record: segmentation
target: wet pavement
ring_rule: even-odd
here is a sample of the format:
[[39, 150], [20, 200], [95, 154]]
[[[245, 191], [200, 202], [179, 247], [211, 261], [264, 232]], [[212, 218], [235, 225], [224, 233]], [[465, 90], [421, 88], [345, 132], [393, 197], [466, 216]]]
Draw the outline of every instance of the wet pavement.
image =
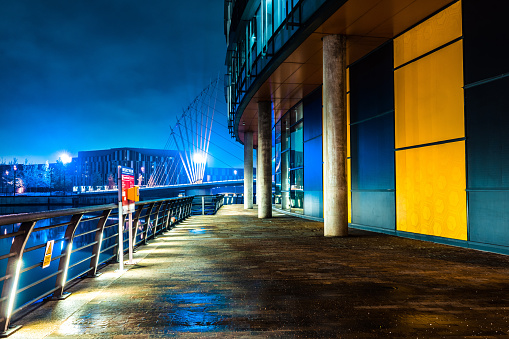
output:
[[351, 229], [348, 238], [326, 238], [322, 236], [323, 224], [275, 213], [272, 219], [258, 220], [255, 210], [245, 211], [241, 205], [229, 205], [221, 208], [216, 216], [194, 216], [137, 251], [135, 257], [138, 263], [124, 272], [114, 272], [118, 265], [107, 265], [99, 278], [83, 280], [71, 287], [72, 295], [65, 300], [45, 303], [28, 315], [13, 322], [24, 326], [10, 338], [112, 338], [221, 337], [240, 338], [244, 337], [359, 338], [400, 337], [406, 338], [463, 337], [495, 338], [509, 334], [509, 257], [505, 256]]

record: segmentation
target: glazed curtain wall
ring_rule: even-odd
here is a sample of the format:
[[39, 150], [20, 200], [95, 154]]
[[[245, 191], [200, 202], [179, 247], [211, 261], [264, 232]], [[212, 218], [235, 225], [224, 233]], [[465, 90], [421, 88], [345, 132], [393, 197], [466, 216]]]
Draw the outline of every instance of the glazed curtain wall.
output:
[[290, 212], [321, 218], [323, 214], [322, 151], [322, 116], [321, 87], [284, 115], [274, 124], [273, 133], [273, 184], [274, 188], [273, 201], [274, 206]]

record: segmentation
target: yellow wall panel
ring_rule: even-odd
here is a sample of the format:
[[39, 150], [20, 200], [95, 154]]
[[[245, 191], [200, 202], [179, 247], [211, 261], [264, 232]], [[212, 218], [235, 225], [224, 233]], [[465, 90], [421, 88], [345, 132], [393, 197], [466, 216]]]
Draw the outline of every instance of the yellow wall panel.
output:
[[347, 104], [347, 157], [348, 157], [352, 156], [350, 154], [350, 96], [349, 92], [346, 96]]
[[410, 30], [394, 40], [394, 66], [397, 67], [418, 57], [453, 40], [462, 36], [462, 25], [461, 2], [457, 2], [441, 12], [419, 25]]
[[462, 240], [467, 240], [466, 186], [465, 149], [465, 141], [457, 142], [398, 151], [396, 153], [396, 200], [397, 230], [421, 234], [430, 235]]
[[464, 137], [464, 104], [463, 81], [463, 45], [461, 40], [453, 44], [395, 71], [395, 142], [396, 148], [400, 148]]

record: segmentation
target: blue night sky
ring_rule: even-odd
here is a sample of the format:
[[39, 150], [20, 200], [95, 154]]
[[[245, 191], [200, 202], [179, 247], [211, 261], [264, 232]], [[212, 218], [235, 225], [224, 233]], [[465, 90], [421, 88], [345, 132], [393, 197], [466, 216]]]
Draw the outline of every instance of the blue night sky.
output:
[[[219, 75], [224, 75], [225, 41], [223, 33], [223, 1], [214, 0], [175, 1], [167, 0], [13, 0], [0, 2], [0, 109], [1, 125], [0, 161], [10, 162], [15, 157], [22, 163], [27, 158], [31, 163], [54, 162], [63, 150], [76, 157], [78, 151], [122, 147], [163, 148], [169, 135], [169, 127], [203, 88]], [[221, 102], [222, 115], [216, 115], [216, 121], [226, 125], [226, 106]], [[218, 131], [228, 139], [227, 131], [216, 124]], [[227, 139], [218, 139], [215, 143], [222, 144]], [[225, 163], [216, 163], [216, 167], [226, 167]], [[218, 98], [224, 102], [222, 91]], [[242, 163], [235, 159], [231, 165]]]

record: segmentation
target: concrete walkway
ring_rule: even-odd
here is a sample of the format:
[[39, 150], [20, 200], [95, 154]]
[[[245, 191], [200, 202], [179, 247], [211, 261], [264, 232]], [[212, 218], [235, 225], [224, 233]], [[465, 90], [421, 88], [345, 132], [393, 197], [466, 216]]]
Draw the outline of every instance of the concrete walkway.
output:
[[159, 338], [172, 337], [315, 337], [366, 338], [389, 337], [422, 338], [453, 336], [460, 337], [496, 337], [509, 334], [509, 257], [505, 256], [354, 230], [348, 238], [323, 238], [323, 223], [308, 221], [275, 213], [272, 219], [258, 220], [256, 210], [244, 211], [240, 204], [222, 207], [217, 216], [199, 216], [190, 218], [136, 253], [138, 264], [123, 273], [115, 273], [116, 265], [105, 267], [100, 278], [82, 280], [71, 288], [73, 294], [66, 300], [46, 303], [30, 314], [13, 322], [24, 326], [10, 338]]

